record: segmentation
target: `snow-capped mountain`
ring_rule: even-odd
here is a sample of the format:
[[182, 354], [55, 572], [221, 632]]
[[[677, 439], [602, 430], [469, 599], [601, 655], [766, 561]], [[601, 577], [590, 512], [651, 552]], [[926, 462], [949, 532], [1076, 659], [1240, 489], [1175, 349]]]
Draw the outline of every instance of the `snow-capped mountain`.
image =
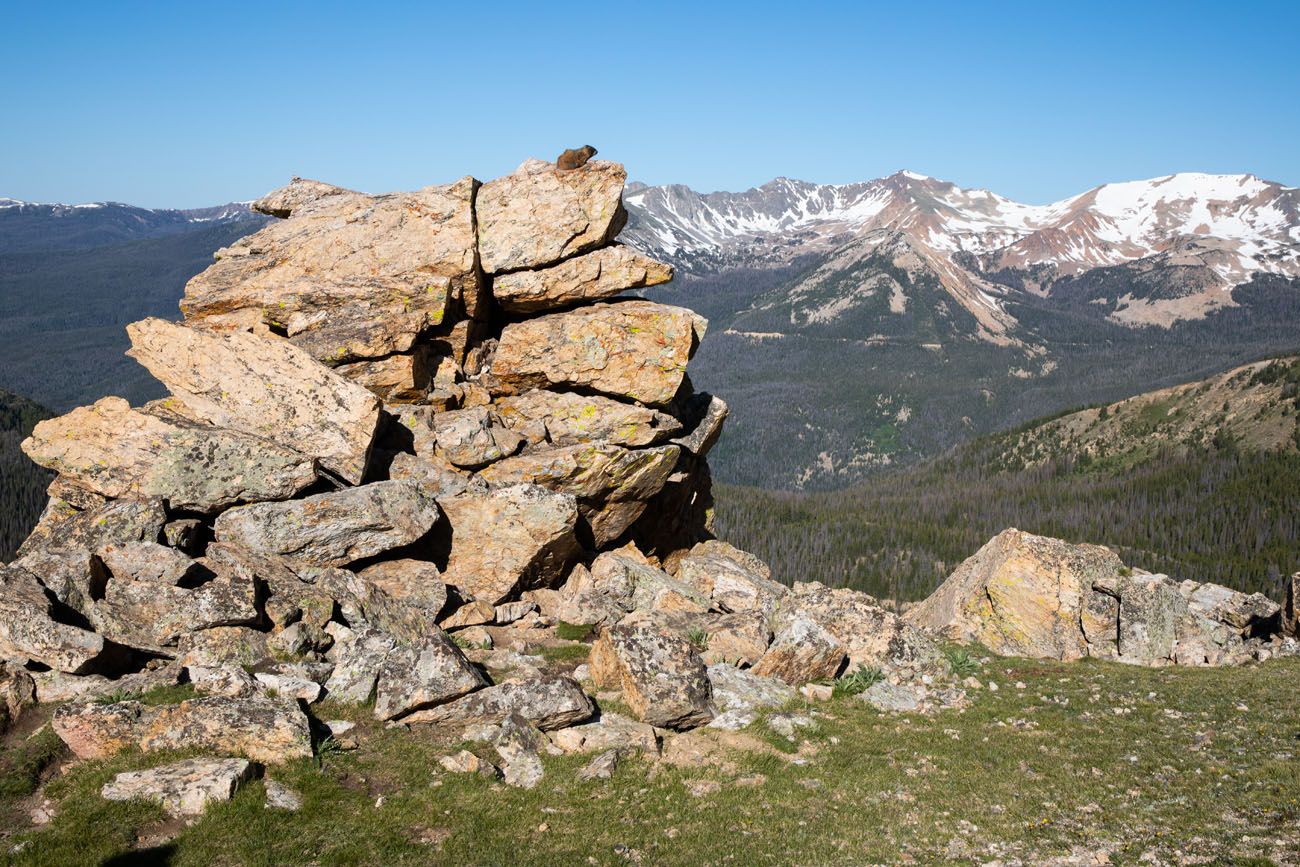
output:
[[1232, 304], [1232, 290], [1262, 273], [1300, 279], [1300, 190], [1247, 175], [1177, 174], [1150, 180], [1108, 184], [1048, 205], [1026, 205], [995, 194], [904, 171], [877, 180], [845, 185], [822, 185], [780, 178], [747, 192], [699, 194], [681, 185], [634, 188], [624, 197], [631, 216], [625, 242], [671, 261], [687, 273], [708, 273], [735, 267], [767, 267], [851, 245], [859, 258], [879, 246], [905, 242], [921, 265], [934, 274], [957, 301], [978, 318], [987, 338], [1002, 340], [1013, 324], [999, 300], [1010, 291], [1033, 291], [1049, 295], [1057, 281], [1098, 268], [1118, 266], [1198, 268], [1205, 274], [1193, 283], [1196, 297], [1108, 299], [1116, 322], [1167, 324]]

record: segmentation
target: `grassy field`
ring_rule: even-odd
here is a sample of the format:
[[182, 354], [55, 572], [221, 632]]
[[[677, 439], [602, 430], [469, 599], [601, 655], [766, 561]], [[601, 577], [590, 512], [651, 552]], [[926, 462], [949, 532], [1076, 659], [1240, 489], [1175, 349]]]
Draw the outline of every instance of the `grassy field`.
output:
[[[159, 764], [174, 757], [132, 755], [62, 767], [57, 741], [29, 722], [10, 736], [0, 757], [0, 863], [58, 865], [97, 864], [253, 865], [586, 864], [704, 865], [709, 864], [1019, 863], [1124, 864], [1300, 864], [1300, 660], [1272, 661], [1241, 670], [1146, 670], [1089, 661], [1065, 664], [994, 658], [977, 675], [1000, 689], [972, 690], [970, 707], [929, 717], [883, 715], [850, 696], [811, 706], [817, 724], [790, 742], [760, 722], [732, 741], [750, 748], [722, 752], [716, 763], [687, 768], [641, 759], [624, 761], [611, 781], [576, 782], [584, 757], [548, 758], [546, 779], [532, 792], [441, 771], [435, 760], [455, 747], [429, 732], [385, 729], [368, 720], [364, 708], [319, 707], [322, 718], [347, 716], [359, 722], [356, 751], [325, 750], [323, 756], [269, 772], [301, 793], [306, 803], [298, 814], [265, 810], [263, 782], [253, 783], [190, 827], [167, 821], [153, 805], [107, 803], [96, 795], [103, 783], [121, 770]], [[47, 798], [58, 807], [53, 823], [34, 829], [28, 813]], [[491, 748], [468, 745], [489, 758]]]

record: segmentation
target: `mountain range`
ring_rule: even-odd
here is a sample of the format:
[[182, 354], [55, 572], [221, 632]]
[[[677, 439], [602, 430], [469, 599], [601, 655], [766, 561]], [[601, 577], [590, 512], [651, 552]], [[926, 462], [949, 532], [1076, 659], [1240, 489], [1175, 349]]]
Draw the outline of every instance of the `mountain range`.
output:
[[1111, 400], [1219, 372], [1244, 362], [1300, 348], [1300, 190], [1247, 175], [1177, 174], [1145, 181], [1107, 184], [1052, 204], [1031, 206], [908, 171], [884, 178], [848, 185], [820, 185], [781, 178], [743, 193], [698, 193], [679, 185], [629, 188], [626, 242], [676, 265], [678, 279], [653, 295], [692, 306], [711, 318], [714, 332], [694, 363], [693, 377], [738, 406], [714, 467], [721, 478], [764, 487], [839, 487], [880, 469], [929, 457], [965, 439], [1075, 406]]
[[[1012, 290], [1050, 295], [1060, 280], [1099, 268], [1129, 266], [1141, 271], [1176, 268], [1197, 272], [1195, 278], [1181, 281], [1180, 292], [1106, 299], [1112, 319], [1125, 324], [1160, 324], [1201, 316], [1231, 302], [1231, 290], [1261, 273], [1300, 278], [1300, 190], [1247, 175], [1178, 174], [1144, 181], [1108, 184], [1048, 205], [1024, 205], [983, 189], [968, 189], [906, 170], [881, 179], [848, 185], [821, 185], [781, 178], [744, 193], [697, 193], [683, 186], [637, 187], [625, 200], [634, 217], [627, 241], [692, 273], [789, 261], [804, 252], [835, 252], [833, 264], [816, 275], [822, 281], [850, 262], [884, 249], [932, 272], [952, 297], [977, 320], [984, 340], [1015, 340], [1015, 321], [1001, 301]], [[805, 317], [830, 319], [873, 294], [870, 288], [804, 309]]]

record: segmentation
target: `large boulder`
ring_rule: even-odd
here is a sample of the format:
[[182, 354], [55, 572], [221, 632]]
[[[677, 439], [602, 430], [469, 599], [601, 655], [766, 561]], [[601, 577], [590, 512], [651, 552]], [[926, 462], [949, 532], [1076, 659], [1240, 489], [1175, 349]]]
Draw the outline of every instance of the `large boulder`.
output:
[[89, 619], [99, 634], [116, 643], [139, 649], [158, 652], [177, 645], [182, 635], [214, 627], [247, 626], [256, 624], [260, 617], [256, 602], [256, 589], [253, 581], [214, 579], [192, 589], [165, 585], [155, 582], [114, 577], [107, 582], [103, 598], [94, 602], [89, 613]]
[[281, 556], [301, 564], [316, 566], [341, 566], [412, 543], [425, 536], [439, 519], [439, 507], [420, 484], [407, 481], [385, 481], [280, 503], [261, 503], [233, 508], [219, 515], [214, 527], [217, 540], [231, 543], [253, 551]]
[[658, 443], [681, 431], [681, 423], [670, 414], [600, 396], [536, 389], [519, 395], [502, 397], [493, 406], [501, 422], [524, 437], [529, 445], [569, 446], [600, 442], [629, 447], [641, 447]]
[[592, 563], [586, 576], [579, 576], [573, 587], [565, 587], [571, 594], [586, 592], [598, 593], [611, 600], [624, 611], [659, 609], [690, 609], [702, 612], [709, 607], [708, 597], [643, 560], [622, 551], [608, 551], [599, 555]]
[[537, 450], [502, 460], [484, 469], [479, 476], [494, 486], [528, 483], [575, 497], [597, 548], [603, 547], [623, 534], [645, 510], [647, 501], [663, 488], [678, 461], [681, 449], [673, 444], [639, 449], [626, 449], [606, 442]]
[[408, 350], [423, 331], [442, 322], [450, 306], [473, 315], [480, 312], [482, 279], [478, 270], [473, 215], [474, 179], [466, 178], [454, 184], [379, 196], [294, 184], [263, 199], [264, 206], [289, 216], [218, 252], [216, 262], [189, 282], [181, 306], [188, 321], [210, 328], [252, 327], [280, 333], [324, 362], [337, 363], [362, 358], [374, 358]]
[[557, 583], [580, 552], [575, 533], [579, 510], [573, 497], [531, 485], [510, 485], [485, 493], [467, 492], [440, 500], [451, 529], [451, 549], [443, 579], [464, 597], [495, 605], [519, 591]]
[[626, 703], [641, 721], [663, 728], [688, 729], [707, 723], [714, 716], [706, 667], [692, 644], [686, 639], [658, 628], [652, 624], [642, 622], [625, 625], [621, 623], [602, 631], [592, 648], [589, 662], [592, 679], [598, 687], [621, 690]]
[[374, 712], [377, 719], [390, 720], [422, 708], [446, 702], [486, 686], [488, 682], [448, 637], [439, 629], [432, 627], [428, 636], [421, 645], [400, 645], [389, 654], [378, 671]]
[[313, 359], [309, 354], [285, 341], [241, 332], [214, 335], [152, 317], [127, 327], [133, 348], [128, 352], [169, 389], [175, 400], [162, 404], [197, 421], [254, 435], [318, 459], [324, 467], [354, 485], [362, 479], [380, 416], [379, 400], [360, 386], [349, 382]]
[[64, 477], [106, 497], [164, 497], [173, 508], [212, 511], [240, 502], [287, 499], [316, 481], [315, 459], [298, 451], [257, 436], [133, 409], [122, 398], [108, 397], [57, 418], [38, 423], [22, 448], [34, 462], [62, 473]]
[[500, 722], [512, 714], [517, 714], [544, 731], [568, 727], [589, 719], [595, 711], [595, 706], [577, 683], [569, 677], [557, 676], [526, 680], [514, 680], [501, 683], [427, 710], [416, 711], [403, 719], [407, 724], [425, 723], [445, 726]]
[[679, 580], [691, 586], [728, 611], [757, 611], [768, 617], [774, 615], [787, 592], [786, 587], [770, 579], [766, 566], [756, 568], [752, 556], [738, 551], [725, 543], [703, 543], [676, 562], [676, 575]]
[[1118, 556], [1104, 546], [1074, 544], [1010, 529], [1002, 532], [961, 565], [930, 597], [906, 613], [907, 622], [955, 641], [978, 642], [997, 654], [1073, 660], [1088, 655], [1088, 646], [1080, 627], [1081, 612], [1095, 582], [1114, 580], [1124, 567]]
[[1248, 596], [1217, 585], [1187, 581], [1180, 584], [1167, 577], [1126, 568], [1113, 552], [1098, 546], [1073, 544], [1007, 529], [965, 562], [929, 599], [907, 612], [908, 622], [954, 640], [980, 642], [997, 654], [1069, 660], [1090, 656], [1149, 666], [1220, 664], [1238, 658], [1245, 640], [1272, 634], [1277, 628], [1279, 606], [1260, 596]]
[[57, 547], [96, 551], [104, 545], [134, 541], [159, 541], [166, 521], [166, 513], [162, 499], [157, 497], [128, 497], [81, 509], [52, 500], [35, 528], [17, 551], [20, 557], [44, 548]]
[[842, 643], [848, 658], [848, 670], [855, 670], [860, 667], [877, 668], [888, 671], [904, 665], [932, 672], [943, 667], [943, 654], [931, 639], [899, 616], [885, 609], [872, 596], [845, 588], [831, 589], [818, 582], [796, 582], [782, 601], [776, 620], [778, 629], [798, 618], [813, 620]]
[[256, 697], [235, 699], [219, 697], [203, 697], [157, 708], [145, 726], [138, 745], [142, 751], [193, 749], [230, 754], [242, 754], [255, 761], [266, 763], [279, 763], [293, 759], [311, 757], [312, 751], [308, 719], [295, 703]]
[[1260, 634], [1266, 634], [1276, 630], [1281, 612], [1281, 606], [1260, 593], [1245, 594], [1217, 584], [1182, 581], [1178, 587], [1179, 593], [1187, 600], [1190, 610], [1199, 616], [1234, 629], [1244, 637]]
[[54, 606], [36, 576], [12, 565], [0, 567], [0, 659], [30, 660], [60, 671], [78, 673], [88, 670], [105, 649], [103, 636], [54, 619]]
[[754, 675], [777, 678], [792, 686], [832, 678], [839, 672], [845, 658], [844, 646], [835, 636], [811, 619], [799, 617], [790, 620], [776, 633], [773, 641], [764, 655], [752, 669]]
[[641, 300], [610, 302], [547, 315], [505, 326], [491, 362], [491, 376], [503, 393], [518, 393], [532, 388], [554, 386], [589, 389], [652, 406], [666, 406], [680, 390], [686, 367], [706, 329], [708, 320], [689, 310]]
[[530, 314], [607, 299], [629, 289], [646, 287], [669, 282], [674, 275], [671, 267], [622, 246], [613, 246], [573, 258], [548, 268], [499, 275], [492, 283], [492, 293], [496, 301], [507, 314]]
[[484, 271], [493, 274], [544, 267], [608, 244], [627, 221], [621, 198], [626, 172], [620, 164], [594, 160], [579, 170], [563, 171], [548, 162], [532, 159], [522, 164], [515, 173], [483, 184], [475, 200], [479, 253]]

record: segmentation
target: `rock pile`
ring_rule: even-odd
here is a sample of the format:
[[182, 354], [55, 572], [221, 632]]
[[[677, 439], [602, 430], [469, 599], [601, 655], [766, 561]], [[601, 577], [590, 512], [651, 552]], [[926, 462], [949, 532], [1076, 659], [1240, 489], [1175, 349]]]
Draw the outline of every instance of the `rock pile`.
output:
[[[930, 682], [946, 665], [930, 640], [864, 595], [805, 583], [788, 590], [756, 558], [710, 538], [708, 454], [728, 413], [721, 399], [693, 392], [685, 368], [705, 333], [706, 321], [688, 310], [621, 295], [672, 279], [672, 269], [613, 242], [624, 223], [622, 166], [596, 160], [568, 170], [532, 159], [508, 177], [374, 196], [299, 178], [254, 205], [280, 220], [229, 247], [185, 288], [182, 324], [150, 319], [128, 326], [132, 355], [166, 386], [171, 396], [136, 408], [114, 397], [38, 425], [23, 447], [33, 460], [58, 472], [48, 508], [15, 562], [0, 569], [0, 658], [39, 701], [62, 701], [186, 680], [200, 696], [163, 709], [131, 701], [67, 704], [55, 715], [55, 729], [79, 756], [188, 747], [270, 763], [310, 753], [322, 729], [309, 707], [323, 697], [372, 705], [379, 720], [445, 728], [490, 725], [507, 782], [535, 785], [538, 749], [656, 749], [662, 730], [705, 726], [726, 709], [725, 726], [742, 725], [807, 683], [861, 667], [879, 668], [894, 682]], [[551, 636], [565, 623], [594, 628], [589, 666], [568, 673], [491, 642]], [[162, 773], [163, 799], [190, 806], [243, 780], [249, 769], [224, 764]], [[599, 695], [617, 695], [638, 720], [599, 710]], [[450, 757], [447, 763], [483, 773], [483, 764]], [[137, 791], [134, 777], [113, 792]]]
[[952, 640], [978, 642], [997, 654], [1069, 660], [1087, 656], [1149, 666], [1234, 664], [1297, 651], [1296, 639], [1286, 636], [1281, 606], [1259, 593], [1244, 594], [1216, 584], [1183, 581], [1126, 567], [1110, 549], [1093, 545], [1078, 545], [1008, 529], [993, 539], [959, 567], [927, 600], [906, 612], [907, 622]]

